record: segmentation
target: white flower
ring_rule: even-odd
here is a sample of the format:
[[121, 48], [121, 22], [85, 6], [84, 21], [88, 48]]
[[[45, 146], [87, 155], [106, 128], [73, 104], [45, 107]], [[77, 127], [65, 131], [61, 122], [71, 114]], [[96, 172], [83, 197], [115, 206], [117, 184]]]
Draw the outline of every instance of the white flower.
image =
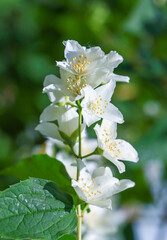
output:
[[[61, 132], [65, 133], [69, 138], [78, 128], [78, 114], [75, 108], [67, 107], [68, 106], [59, 107], [53, 104], [52, 104], [45, 108], [40, 117], [40, 121], [41, 123], [35, 128], [44, 135], [51, 138], [57, 139], [62, 141]], [[51, 121], [55, 121], [56, 119], [58, 122], [58, 127], [55, 123], [51, 123]], [[84, 125], [82, 125], [82, 129], [84, 132]]]
[[[112, 51], [108, 54], [107, 55], [102, 51], [100, 47], [92, 47], [87, 49], [85, 46], [81, 46], [77, 41], [71, 40], [70, 40], [62, 42], [65, 46], [65, 51], [64, 53], [66, 61], [58, 62], [57, 61], [57, 66], [58, 66], [63, 69], [76, 75], [84, 75], [91, 74], [97, 70], [98, 69], [103, 68], [107, 70], [108, 74], [112, 74], [115, 67], [116, 68], [123, 60], [123, 58], [116, 51]], [[122, 81], [128, 82], [130, 78], [126, 77], [123, 77], [122, 75]]]
[[83, 219], [84, 224], [88, 230], [88, 232], [93, 231], [91, 232], [96, 232], [98, 235], [101, 234], [104, 236], [108, 234], [112, 234], [117, 232], [121, 224], [122, 225], [127, 219], [127, 214], [124, 210], [120, 209], [112, 209], [112, 212], [110, 209], [100, 208], [96, 206], [91, 205], [89, 206], [90, 212], [88, 213], [85, 211]]
[[[56, 154], [56, 159], [60, 161], [64, 164], [65, 167], [67, 172], [72, 179], [76, 179], [77, 173], [77, 166], [76, 159], [71, 155], [64, 151], [61, 151]], [[97, 163], [94, 161], [87, 161], [87, 167], [91, 173], [92, 171], [93, 173], [93, 170], [97, 167]]]
[[[81, 155], [84, 156], [93, 152], [94, 152], [97, 147], [97, 140], [95, 139], [82, 138], [81, 143], [82, 148], [81, 151]], [[74, 150], [77, 155], [78, 155], [79, 143], [78, 141], [74, 146]], [[91, 157], [92, 159], [92, 156]]]
[[64, 41], [63, 43], [65, 46], [65, 51], [64, 53], [66, 61], [58, 62], [57, 61], [57, 66], [66, 70], [67, 71], [78, 75], [92, 73], [92, 71], [95, 71], [98, 67], [99, 69], [99, 63], [104, 63], [105, 61], [104, 56], [105, 56], [104, 52], [99, 48], [101, 47], [94, 47], [87, 49], [85, 48], [87, 47], [82, 47], [77, 41], [71, 40], [67, 40], [69, 41]]
[[44, 84], [43, 93], [47, 93], [49, 98], [51, 102], [65, 102], [65, 94], [63, 94], [62, 89], [61, 83], [61, 79], [57, 77], [56, 76], [51, 74], [51, 75], [46, 76], [44, 80]]
[[88, 233], [87, 231], [83, 237], [83, 240], [97, 240], [101, 239], [106, 240], [111, 240], [111, 236], [103, 235], [105, 234], [100, 234], [94, 231], [88, 231]]
[[117, 139], [116, 140], [117, 134], [117, 124], [111, 121], [105, 120], [103, 120], [101, 125], [100, 127], [97, 123], [94, 129], [96, 133], [98, 140], [98, 144], [101, 149], [104, 150], [103, 155], [104, 157], [108, 159], [116, 165], [119, 170], [120, 174], [121, 173], [125, 171], [125, 164], [117, 160], [122, 160], [136, 162], [138, 161], [138, 154], [134, 148], [127, 142], [123, 140]]
[[81, 90], [82, 94], [84, 97], [83, 102], [82, 100], [81, 105], [83, 109], [83, 117], [87, 125], [89, 126], [91, 125], [102, 118], [120, 123], [124, 122], [123, 121], [123, 117], [121, 113], [114, 105], [110, 103], [111, 97], [114, 91], [115, 87], [115, 81], [112, 81], [102, 86], [97, 88], [94, 90], [91, 86], [87, 86]]
[[47, 122], [43, 122], [43, 123], [38, 124], [36, 128], [34, 129], [38, 131], [45, 136], [52, 139], [56, 139], [60, 141], [64, 141], [63, 140], [59, 133], [58, 128], [56, 124]]
[[113, 51], [106, 55], [101, 49], [100, 47], [94, 47], [90, 48], [82, 47], [77, 41], [69, 40], [62, 43], [65, 45], [65, 58], [67, 59], [61, 62], [57, 62], [57, 66], [60, 67], [60, 75], [61, 79], [53, 75], [49, 75], [45, 77], [44, 83], [44, 87], [43, 92], [47, 92], [52, 103], [53, 102], [58, 101], [62, 101], [64, 96], [70, 96], [71, 100], [74, 100], [80, 93], [81, 89], [88, 85], [92, 86], [94, 88], [98, 86], [103, 82], [108, 83], [106, 82], [113, 81], [119, 81], [128, 82], [130, 77], [120, 76], [113, 73], [114, 68], [115, 68], [124, 60], [117, 52]]
[[76, 179], [77, 173], [76, 161], [73, 156], [66, 153], [68, 152], [62, 151], [58, 152], [56, 155], [56, 159], [62, 162], [64, 165], [68, 174], [72, 179]]
[[74, 100], [78, 95], [81, 96], [81, 89], [88, 85], [88, 84], [92, 86], [94, 88], [101, 84], [102, 80], [108, 82], [110, 78], [107, 75], [105, 70], [100, 70], [102, 71], [97, 70], [96, 74], [87, 75], [83, 76], [75, 75], [62, 69], [60, 69], [61, 79], [57, 77], [54, 75], [49, 75], [45, 77], [44, 84], [43, 93], [47, 93], [49, 97], [51, 102], [56, 102], [65, 101], [63, 96], [70, 96], [71, 100]]
[[80, 160], [78, 165], [79, 165], [80, 174], [79, 175], [79, 179], [78, 181], [72, 180], [72, 185], [74, 188], [79, 197], [79, 198], [92, 205], [98, 206], [104, 208], [110, 208], [111, 210], [111, 197], [115, 194], [120, 192], [128, 188], [130, 188], [134, 186], [134, 182], [124, 179], [126, 180], [120, 180], [120, 181], [116, 178], [114, 178], [110, 169], [110, 168], [106, 167], [106, 168], [102, 167], [98, 168], [93, 171], [92, 175], [87, 171], [86, 167], [82, 161]]
[[95, 88], [100, 85], [102, 81], [107, 82], [109, 81], [109, 77], [105, 69], [98, 69], [96, 70], [96, 74], [80, 75], [75, 75], [69, 72], [64, 70], [65, 69], [60, 69], [61, 80], [62, 86], [61, 88], [64, 94], [68, 96], [71, 96], [73, 100], [74, 99], [79, 95], [81, 95], [81, 89], [88, 85], [92, 86], [92, 88]]

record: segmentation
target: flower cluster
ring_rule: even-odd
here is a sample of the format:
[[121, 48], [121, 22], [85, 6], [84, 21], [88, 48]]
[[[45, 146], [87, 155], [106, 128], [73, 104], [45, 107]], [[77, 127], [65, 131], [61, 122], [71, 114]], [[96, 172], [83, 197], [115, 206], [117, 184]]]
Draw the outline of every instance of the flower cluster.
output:
[[[99, 47], [94, 47], [88, 48], [81, 46], [77, 41], [71, 40], [62, 42], [65, 46], [64, 56], [65, 60], [57, 62], [57, 65], [60, 69], [60, 79], [54, 75], [50, 75], [45, 78], [43, 92], [48, 94], [51, 103], [43, 112], [40, 117], [40, 124], [35, 128], [47, 137], [64, 143], [70, 146], [72, 152], [76, 158], [76, 164], [79, 174], [72, 178], [72, 185], [80, 199], [89, 204], [107, 208], [111, 208], [111, 196], [126, 189], [134, 186], [133, 182], [129, 180], [119, 180], [114, 177], [109, 167], [96, 167], [92, 173], [88, 172], [85, 159], [95, 155], [101, 155], [116, 165], [120, 173], [125, 172], [125, 164], [118, 160], [138, 162], [138, 155], [135, 149], [127, 142], [120, 139], [116, 139], [117, 133], [117, 123], [124, 123], [123, 116], [116, 106], [111, 103], [111, 98], [115, 89], [117, 81], [129, 82], [128, 76], [121, 76], [114, 73], [114, 69], [124, 60], [117, 52], [113, 51], [106, 55]], [[94, 128], [97, 137], [96, 146], [92, 151], [85, 155], [83, 148], [85, 147], [84, 140], [86, 143], [86, 129], [101, 119], [103, 122], [96, 124]]]

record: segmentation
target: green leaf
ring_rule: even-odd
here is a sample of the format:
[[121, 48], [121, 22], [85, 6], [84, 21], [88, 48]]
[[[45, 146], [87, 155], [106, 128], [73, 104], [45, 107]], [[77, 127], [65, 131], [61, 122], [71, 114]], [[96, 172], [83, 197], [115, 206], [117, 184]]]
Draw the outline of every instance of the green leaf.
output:
[[30, 177], [40, 178], [50, 180], [56, 182], [57, 185], [63, 190], [70, 194], [71, 194], [76, 200], [77, 196], [74, 190], [71, 186], [71, 180], [63, 164], [59, 161], [54, 158], [52, 158], [47, 155], [39, 154], [40, 155], [35, 155], [29, 158], [24, 159], [20, 162], [0, 172], [1, 176], [2, 175], [12, 176], [20, 180], [24, 180]]
[[71, 235], [67, 234], [69, 235], [65, 235], [62, 237], [58, 239], [60, 240], [76, 240], [76, 237], [74, 235], [70, 234]]
[[0, 193], [0, 234], [3, 238], [26, 239], [24, 238], [41, 239], [50, 240], [54, 239], [55, 240], [61, 237], [62, 235], [72, 233], [77, 225], [77, 218], [76, 213], [71, 196], [59, 189], [57, 185], [54, 183], [46, 180], [34, 178], [29, 179], [21, 182], [12, 186], [8, 189]]
[[74, 146], [75, 142], [76, 143], [78, 136], [78, 129], [77, 129], [71, 134], [73, 135], [69, 136], [65, 133], [59, 130], [60, 136], [64, 139], [64, 143], [70, 146]]

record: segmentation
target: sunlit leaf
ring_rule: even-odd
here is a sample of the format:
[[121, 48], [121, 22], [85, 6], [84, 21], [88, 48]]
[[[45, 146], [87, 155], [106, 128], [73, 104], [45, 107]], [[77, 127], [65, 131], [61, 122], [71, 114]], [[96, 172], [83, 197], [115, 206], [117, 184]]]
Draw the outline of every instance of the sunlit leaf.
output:
[[74, 209], [72, 198], [67, 194], [59, 189], [55, 183], [41, 179], [31, 178], [21, 182], [12, 186], [8, 189], [0, 193], [0, 233], [1, 237], [19, 239], [26, 238], [41, 239], [41, 238], [46, 240], [57, 239], [63, 235], [71, 233], [77, 225], [77, 218], [75, 208]]
[[72, 195], [75, 199], [76, 195], [76, 194], [74, 190], [71, 186], [71, 180], [67, 173], [67, 172], [63, 164], [59, 161], [54, 158], [49, 157], [48, 155], [39, 154], [33, 156], [29, 158], [24, 159], [17, 164], [14, 165], [6, 169], [1, 172], [1, 175], [5, 175], [14, 177], [20, 180], [24, 180], [30, 177], [40, 178], [54, 181], [61, 189], [67, 192]]

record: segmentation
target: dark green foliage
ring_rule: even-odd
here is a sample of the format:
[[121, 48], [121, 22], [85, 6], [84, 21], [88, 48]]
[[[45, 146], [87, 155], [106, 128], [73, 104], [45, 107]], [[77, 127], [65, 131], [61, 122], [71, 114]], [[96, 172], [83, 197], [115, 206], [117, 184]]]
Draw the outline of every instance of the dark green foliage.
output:
[[76, 237], [73, 235], [65, 235], [62, 237], [58, 239], [60, 240], [76, 240]]
[[74, 190], [71, 186], [71, 180], [67, 173], [65, 168], [63, 164], [59, 161], [54, 158], [49, 157], [48, 155], [39, 154], [33, 156], [29, 158], [24, 159], [20, 162], [6, 169], [1, 172], [1, 175], [5, 175], [14, 177], [20, 180], [24, 180], [30, 177], [34, 177], [39, 178], [51, 180], [55, 182], [60, 188], [73, 196], [76, 201], [76, 197], [77, 198], [76, 194]]
[[77, 218], [75, 208], [73, 204], [72, 198], [66, 193], [60, 190], [55, 183], [41, 179], [31, 178], [21, 182], [12, 186], [8, 189], [4, 191], [0, 194], [0, 235], [6, 238], [11, 238], [18, 239], [27, 238], [40, 239], [42, 238], [48, 240], [57, 239], [61, 236], [73, 232], [73, 231], [77, 225]]

